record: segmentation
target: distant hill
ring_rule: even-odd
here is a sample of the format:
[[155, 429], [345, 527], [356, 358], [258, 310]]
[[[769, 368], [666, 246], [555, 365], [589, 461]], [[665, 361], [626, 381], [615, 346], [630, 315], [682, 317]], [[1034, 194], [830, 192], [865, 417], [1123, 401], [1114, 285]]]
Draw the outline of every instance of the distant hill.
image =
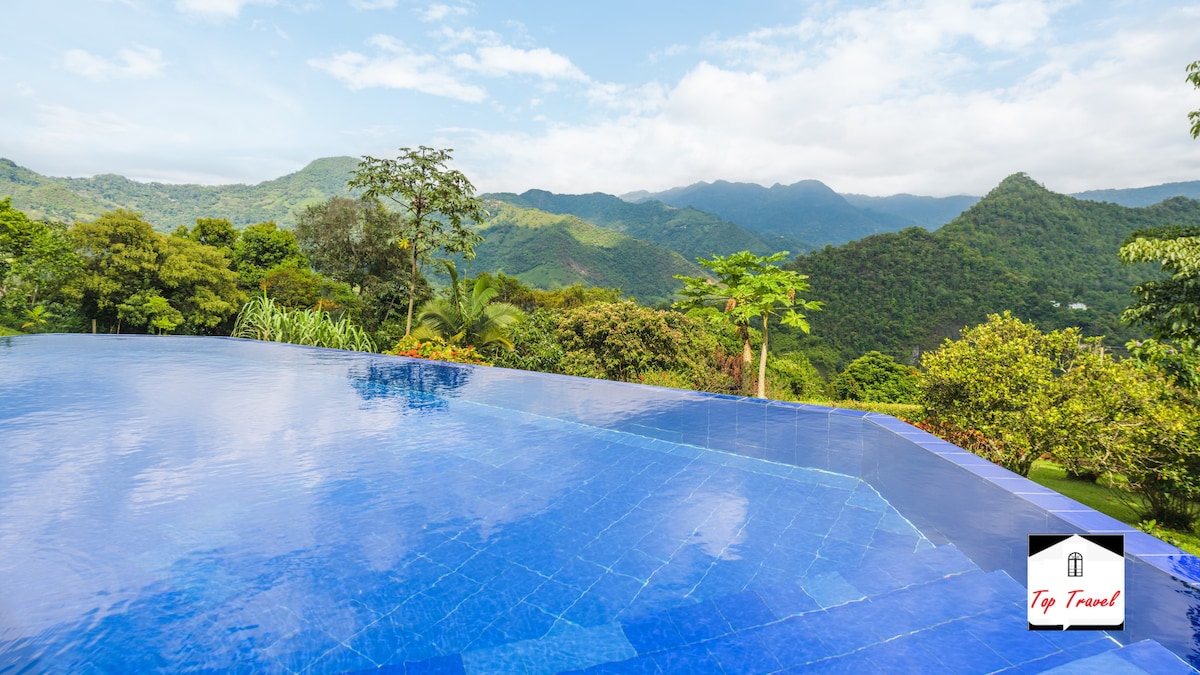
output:
[[798, 259], [793, 266], [810, 275], [813, 298], [825, 301], [825, 310], [811, 314], [813, 338], [834, 348], [845, 359], [876, 349], [908, 361], [920, 352], [935, 348], [947, 337], [956, 337], [960, 327], [982, 322], [988, 313], [1009, 310], [1047, 330], [1080, 325], [1090, 335], [1106, 335], [1109, 346], [1119, 346], [1140, 333], [1119, 323], [1118, 314], [1130, 303], [1129, 288], [1157, 274], [1150, 266], [1123, 267], [1116, 256], [1121, 243], [1136, 229], [1177, 223], [1200, 225], [1200, 201], [1177, 197], [1149, 207], [1135, 208], [1078, 199], [1049, 191], [1022, 173], [1009, 177], [958, 218], [933, 233], [917, 228], [869, 237], [837, 247], [831, 246]]
[[11, 196], [15, 207], [35, 218], [71, 222], [92, 220], [105, 212], [120, 207], [140, 212], [158, 231], [168, 232], [180, 225], [192, 225], [200, 217], [227, 218], [237, 227], [273, 220], [285, 228], [294, 225], [296, 212], [308, 205], [322, 202], [330, 197], [348, 195], [346, 183], [358, 160], [350, 157], [332, 157], [316, 160], [298, 172], [254, 185], [239, 184], [218, 186], [179, 184], [143, 183], [112, 174], [104, 174], [89, 178], [57, 178], [41, 176], [6, 159], [0, 159], [0, 196]]
[[952, 220], [979, 201], [981, 197], [962, 195], [941, 198], [900, 194], [884, 197], [876, 197], [854, 194], [842, 194], [847, 202], [873, 216], [889, 216], [905, 226], [916, 225], [930, 231], [936, 230]]
[[1191, 181], [1165, 184], [1140, 188], [1095, 190], [1072, 194], [1075, 198], [1104, 202], [1109, 202], [1129, 207], [1137, 207], [1153, 205], [1168, 199], [1181, 196], [1193, 199], [1200, 199], [1200, 181]]
[[769, 189], [756, 184], [719, 181], [712, 183], [703, 182], [648, 195], [641, 194], [641, 201], [652, 199], [677, 207], [691, 207], [717, 215], [756, 233], [790, 238], [805, 243], [809, 249], [833, 243], [842, 243], [873, 234], [895, 230], [913, 223], [899, 222], [887, 213], [873, 216], [856, 207], [819, 181], [809, 180], [785, 186], [776, 184]]
[[476, 229], [486, 238], [476, 249], [477, 256], [470, 266], [471, 271], [502, 272], [534, 287], [554, 289], [578, 283], [588, 286], [615, 287], [644, 303], [653, 304], [669, 300], [681, 283], [673, 278], [674, 274], [700, 275], [702, 270], [675, 251], [592, 224], [572, 215], [555, 214], [519, 206], [489, 198], [486, 202], [490, 217]]
[[637, 238], [677, 252], [690, 261], [747, 250], [763, 256], [781, 250], [801, 251], [800, 243], [781, 237], [761, 236], [712, 214], [689, 207], [681, 208], [672, 207], [658, 201], [631, 203], [607, 194], [565, 195], [539, 190], [530, 190], [521, 194], [501, 193], [482, 195], [487, 199], [494, 199], [525, 208], [533, 208], [550, 213], [573, 215], [595, 225]]

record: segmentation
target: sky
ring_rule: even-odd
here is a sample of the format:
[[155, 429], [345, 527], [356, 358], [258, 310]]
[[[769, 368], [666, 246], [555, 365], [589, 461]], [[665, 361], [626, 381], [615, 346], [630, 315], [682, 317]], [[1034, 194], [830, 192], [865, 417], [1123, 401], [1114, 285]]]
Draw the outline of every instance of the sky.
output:
[[401, 147], [453, 148], [454, 163], [481, 192], [542, 189], [563, 193], [657, 191], [702, 181], [728, 180], [772, 185], [816, 178], [843, 194], [983, 195], [1009, 174], [1022, 171], [1056, 192], [1132, 187], [1200, 179], [1200, 142], [1190, 138], [1187, 112], [1200, 109], [1200, 93], [1186, 81], [1186, 65], [1200, 58], [1200, 3], [1145, 0], [628, 1], [271, 0], [5, 0], [0, 59], [0, 156], [48, 176], [88, 176], [105, 173], [168, 183], [256, 183], [299, 170], [316, 158], [338, 155], [396, 157]]

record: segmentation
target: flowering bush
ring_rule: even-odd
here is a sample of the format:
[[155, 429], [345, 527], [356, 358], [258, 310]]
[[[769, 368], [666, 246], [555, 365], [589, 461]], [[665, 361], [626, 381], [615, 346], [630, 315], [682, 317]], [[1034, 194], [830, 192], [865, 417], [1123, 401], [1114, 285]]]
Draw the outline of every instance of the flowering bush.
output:
[[492, 365], [483, 359], [473, 346], [460, 347], [448, 344], [438, 338], [431, 338], [424, 341], [419, 340], [409, 335], [400, 339], [392, 349], [384, 352], [385, 354], [452, 362], [480, 365]]

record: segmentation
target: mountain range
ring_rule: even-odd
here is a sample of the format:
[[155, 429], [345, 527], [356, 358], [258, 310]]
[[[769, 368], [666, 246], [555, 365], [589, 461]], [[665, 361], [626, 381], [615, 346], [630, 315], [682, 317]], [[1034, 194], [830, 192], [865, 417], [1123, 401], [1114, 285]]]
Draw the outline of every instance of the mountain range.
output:
[[[554, 288], [576, 283], [617, 288], [645, 303], [668, 302], [679, 284], [673, 276], [701, 274], [694, 259], [746, 250], [764, 254], [783, 249], [802, 254], [790, 265], [811, 276], [812, 295], [826, 306], [811, 316], [813, 337], [780, 331], [772, 344], [820, 355], [827, 370], [872, 349], [909, 361], [990, 313], [1009, 309], [1047, 330], [1076, 325], [1116, 346], [1139, 334], [1117, 320], [1132, 286], [1157, 274], [1147, 266], [1122, 267], [1116, 255], [1121, 243], [1135, 229], [1170, 224], [1200, 225], [1200, 181], [1121, 190], [1092, 191], [1072, 196], [1051, 192], [1026, 175], [1015, 173], [982, 198], [840, 195], [816, 180], [769, 187], [725, 182], [701, 183], [660, 193], [560, 195], [540, 190], [482, 195], [491, 215], [477, 228], [484, 237], [471, 271], [501, 271], [535, 287]], [[167, 231], [201, 217], [223, 217], [240, 226], [272, 219], [288, 227], [303, 206], [347, 193], [345, 179], [357, 164], [351, 157], [320, 159], [299, 172], [257, 185], [208, 186], [141, 183], [112, 175], [66, 179], [43, 176], [0, 159], [0, 193], [33, 217], [66, 221], [88, 220], [119, 206], [139, 211], [160, 230]]]

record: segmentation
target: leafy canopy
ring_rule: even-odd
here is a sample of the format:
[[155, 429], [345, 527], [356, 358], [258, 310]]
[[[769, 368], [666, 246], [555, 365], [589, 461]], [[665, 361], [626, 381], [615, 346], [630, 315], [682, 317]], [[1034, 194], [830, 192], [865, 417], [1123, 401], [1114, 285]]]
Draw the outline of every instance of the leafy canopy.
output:
[[726, 256], [715, 255], [710, 260], [698, 259], [697, 263], [713, 272], [718, 278], [675, 276], [686, 284], [681, 292], [684, 299], [674, 304], [676, 308], [689, 309], [724, 303], [724, 317], [742, 332], [745, 345], [744, 354], [748, 353], [749, 335], [747, 328], [757, 319], [761, 319], [762, 342], [756, 396], [765, 397], [768, 342], [768, 323], [771, 318], [777, 318], [785, 325], [796, 327], [807, 333], [810, 328], [806, 316], [795, 309], [814, 311], [821, 309], [821, 302], [798, 299], [797, 294], [809, 290], [808, 277], [795, 271], [782, 269], [772, 264], [786, 259], [789, 254], [785, 251], [768, 256], [758, 256], [746, 250]]
[[[398, 207], [401, 220], [393, 241], [408, 253], [410, 288], [416, 288], [420, 265], [430, 262], [436, 252], [460, 254], [467, 260], [474, 259], [474, 248], [483, 239], [464, 225], [466, 221], [479, 222], [486, 216], [482, 201], [476, 197], [474, 187], [463, 173], [448, 168], [452, 150], [421, 146], [415, 150], [404, 147], [396, 159], [384, 159], [364, 156], [348, 184], [352, 188], [361, 189], [365, 197], [383, 199]], [[406, 320], [405, 335], [411, 334], [415, 295], [410, 292]]]
[[1186, 349], [1195, 349], [1200, 338], [1200, 226], [1171, 226], [1136, 231], [1120, 249], [1120, 260], [1126, 264], [1160, 262], [1163, 277], [1137, 285], [1130, 291], [1137, 301], [1122, 314], [1122, 320], [1132, 324], [1146, 326], [1156, 338], [1176, 341]]

